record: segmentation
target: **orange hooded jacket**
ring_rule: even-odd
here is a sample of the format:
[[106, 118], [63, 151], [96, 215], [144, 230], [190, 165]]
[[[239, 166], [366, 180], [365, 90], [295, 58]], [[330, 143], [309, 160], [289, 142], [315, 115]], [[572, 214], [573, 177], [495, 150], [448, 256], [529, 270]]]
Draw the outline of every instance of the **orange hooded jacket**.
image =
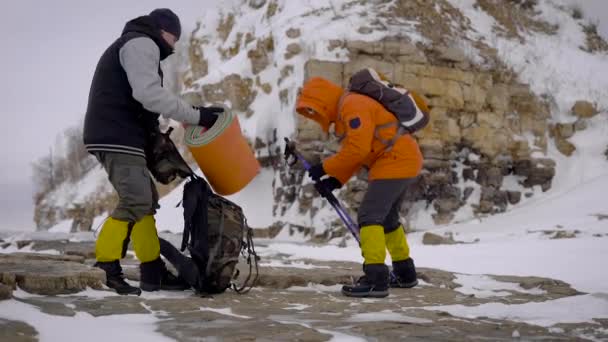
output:
[[423, 159], [418, 144], [411, 135], [405, 134], [398, 137], [391, 148], [387, 150], [387, 143], [391, 141], [397, 133], [398, 122], [394, 115], [386, 110], [381, 104], [369, 97], [353, 93], [345, 93], [342, 88], [323, 78], [315, 77], [305, 83], [297, 101], [296, 109], [298, 113], [319, 123], [324, 131], [328, 133], [331, 123], [335, 124], [335, 134], [342, 139], [340, 152], [323, 160], [323, 168], [327, 174], [336, 178], [344, 185], [361, 167], [369, 167], [369, 179], [393, 179], [417, 177], [422, 167]]

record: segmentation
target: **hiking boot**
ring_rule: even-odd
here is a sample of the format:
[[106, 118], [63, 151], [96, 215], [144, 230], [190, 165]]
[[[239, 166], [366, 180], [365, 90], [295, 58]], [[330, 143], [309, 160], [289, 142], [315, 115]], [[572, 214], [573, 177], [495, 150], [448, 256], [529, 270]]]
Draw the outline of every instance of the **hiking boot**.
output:
[[96, 262], [94, 266], [100, 268], [105, 271], [106, 275], [106, 286], [114, 290], [119, 294], [124, 295], [135, 295], [139, 296], [141, 293], [141, 289], [130, 285], [125, 281], [119, 261], [114, 261], [112, 262]]
[[369, 264], [364, 266], [365, 275], [359, 278], [355, 284], [349, 285], [344, 285], [342, 288], [342, 294], [349, 297], [367, 297], [382, 298], [388, 296], [389, 292], [388, 291], [388, 267], [383, 264]]
[[190, 288], [190, 285], [188, 284], [182, 279], [173, 275], [166, 267], [161, 258], [160, 257], [152, 261], [140, 264], [140, 286], [143, 291], [148, 291], [148, 292], [161, 290], [176, 291], [182, 291]]
[[412, 257], [402, 261], [393, 262], [393, 275], [390, 280], [389, 286], [393, 288], [410, 288], [415, 287], [418, 283], [415, 266]]

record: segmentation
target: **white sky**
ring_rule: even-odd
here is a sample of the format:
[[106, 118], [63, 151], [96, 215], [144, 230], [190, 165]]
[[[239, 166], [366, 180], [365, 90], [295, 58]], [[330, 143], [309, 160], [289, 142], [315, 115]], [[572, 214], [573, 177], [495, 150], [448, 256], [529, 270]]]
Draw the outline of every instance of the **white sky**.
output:
[[85, 113], [90, 82], [98, 59], [107, 46], [120, 34], [126, 21], [160, 7], [170, 7], [181, 19], [184, 33], [191, 31], [197, 18], [208, 8], [217, 4], [218, 0], [195, 0], [163, 1], [159, 0], [131, 1], [112, 0], [98, 1], [59, 0], [51, 1], [15, 0], [4, 2], [0, 18], [0, 31], [3, 37], [3, 47], [0, 56], [0, 73], [3, 77], [0, 83], [0, 116], [4, 128], [0, 135], [0, 229], [19, 229], [32, 227], [31, 178], [31, 163], [47, 153], [64, 129], [80, 123]]
[[[176, 2], [155, 0], [137, 1], [108, 0], [101, 2], [66, 0], [47, 1], [15, 0], [4, 2], [0, 20], [0, 30], [4, 38], [4, 46], [0, 55], [0, 73], [3, 77], [0, 87], [0, 117], [5, 126], [0, 136], [0, 229], [29, 229], [33, 228], [31, 194], [31, 163], [47, 153], [59, 134], [66, 128], [80, 123], [84, 115], [91, 78], [97, 61], [101, 53], [120, 33], [126, 21], [158, 7], [170, 7], [181, 17], [185, 33], [189, 32], [198, 17], [202, 15], [205, 9], [225, 1], [215, 0], [184, 0]], [[579, 0], [586, 11], [586, 16], [608, 16], [608, 0]], [[596, 18], [600, 31], [608, 37], [608, 20]], [[578, 0], [563, 0], [573, 2]]]

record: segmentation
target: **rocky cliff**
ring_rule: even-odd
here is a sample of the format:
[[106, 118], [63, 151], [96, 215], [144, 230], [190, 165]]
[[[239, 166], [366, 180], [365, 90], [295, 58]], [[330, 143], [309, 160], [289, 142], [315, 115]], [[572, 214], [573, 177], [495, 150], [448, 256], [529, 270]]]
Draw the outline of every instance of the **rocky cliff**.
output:
[[[372, 67], [386, 75], [394, 82], [423, 94], [431, 105], [431, 124], [416, 135], [425, 158], [424, 171], [401, 211], [405, 219], [428, 214], [435, 224], [451, 223], [458, 218], [458, 211], [478, 216], [503, 212], [525, 199], [549, 190], [556, 172], [556, 163], [549, 150], [555, 149], [567, 157], [577, 149], [568, 139], [586, 127], [586, 120], [598, 113], [597, 104], [584, 101], [592, 96], [565, 104], [547, 89], [533, 89], [505, 53], [516, 53], [500, 47], [509, 41], [511, 49], [522, 48], [537, 36], [558, 37], [571, 27], [541, 14], [546, 12], [570, 22], [587, 35], [580, 49], [592, 54], [605, 55], [607, 44], [582, 21], [573, 18], [572, 9], [550, 2], [539, 5], [536, 1], [470, 1], [470, 8], [463, 2], [438, 0], [434, 1], [333, 1], [303, 9], [282, 1], [244, 1], [240, 10], [224, 13], [217, 25], [200, 26], [190, 40], [191, 70], [185, 76], [185, 84], [191, 89], [187, 95], [194, 102], [228, 102], [250, 122], [258, 116], [255, 137], [248, 132], [265, 166], [274, 168], [276, 176], [273, 186], [275, 200], [273, 212], [280, 224], [290, 221], [281, 219], [295, 206], [300, 215], [314, 216], [322, 205], [313, 200], [314, 188], [304, 178], [303, 171], [290, 169], [280, 162], [281, 134], [290, 133], [307, 157], [317, 160], [337, 149], [336, 141], [324, 147], [322, 132], [311, 122], [295, 117], [293, 106], [296, 94], [304, 79], [313, 76], [322, 76], [345, 86], [351, 74], [364, 67]], [[349, 208], [357, 208], [366, 187], [365, 174], [361, 173], [357, 179], [350, 181], [340, 195]], [[343, 228], [335, 221], [336, 232], [291, 222], [291, 227], [314, 236], [327, 237], [344, 234]], [[278, 124], [264, 123], [270, 115], [261, 114], [255, 107], [272, 112], [280, 122], [290, 115], [294, 119], [292, 132]], [[482, 15], [491, 23], [492, 41], [481, 35], [475, 22]], [[214, 69], [218, 63], [231, 66]], [[260, 132], [259, 125], [265, 125], [265, 131]]]
[[[302, 167], [288, 168], [282, 161], [282, 136], [292, 137], [309, 159], [317, 160], [337, 150], [337, 142], [325, 136], [311, 123], [296, 116], [293, 108], [298, 89], [307, 77], [320, 75], [344, 86], [355, 71], [365, 67], [376, 68], [392, 80], [424, 95], [431, 106], [431, 123], [416, 135], [425, 159], [423, 172], [402, 210], [403, 218], [413, 230], [418, 225], [444, 224], [502, 212], [550, 189], [560, 162], [577, 151], [570, 139], [588, 125], [589, 120], [606, 109], [603, 84], [590, 74], [588, 85], [560, 58], [565, 55], [577, 63], [588, 64], [582, 71], [591, 73], [593, 63], [605, 63], [608, 45], [576, 10], [557, 1], [510, 0], [356, 1], [341, 0], [300, 3], [283, 0], [243, 0], [241, 6], [206, 14], [190, 36], [188, 47], [189, 68], [178, 77], [184, 85], [186, 98], [194, 104], [225, 103], [239, 114], [243, 130], [263, 165], [274, 172], [274, 179], [267, 189], [274, 193], [273, 213], [275, 224], [269, 235], [274, 235], [282, 229], [324, 239], [345, 234], [344, 228], [337, 219], [324, 220], [329, 207], [314, 197], [314, 187], [305, 179]], [[365, 175], [363, 171], [338, 194], [348, 208], [356, 208], [366, 188]]]

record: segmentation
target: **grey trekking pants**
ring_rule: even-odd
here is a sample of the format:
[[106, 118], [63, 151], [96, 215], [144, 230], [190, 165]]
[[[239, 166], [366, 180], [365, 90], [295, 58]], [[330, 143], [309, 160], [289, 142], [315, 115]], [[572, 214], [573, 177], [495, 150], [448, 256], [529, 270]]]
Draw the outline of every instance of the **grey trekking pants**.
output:
[[360, 227], [371, 225], [382, 225], [386, 234], [395, 230], [400, 226], [399, 213], [402, 204], [406, 193], [411, 185], [415, 183], [418, 178], [404, 178], [402, 179], [384, 179], [374, 180], [369, 183], [368, 188], [358, 211], [358, 223]]
[[111, 214], [112, 218], [123, 221], [137, 222], [147, 215], [154, 215], [156, 211], [160, 206], [158, 204], [158, 194], [154, 183], [147, 168], [145, 158], [139, 156], [121, 153], [107, 152], [95, 152], [95, 156], [103, 166], [107, 173], [110, 182], [118, 194], [119, 198], [118, 204]]

